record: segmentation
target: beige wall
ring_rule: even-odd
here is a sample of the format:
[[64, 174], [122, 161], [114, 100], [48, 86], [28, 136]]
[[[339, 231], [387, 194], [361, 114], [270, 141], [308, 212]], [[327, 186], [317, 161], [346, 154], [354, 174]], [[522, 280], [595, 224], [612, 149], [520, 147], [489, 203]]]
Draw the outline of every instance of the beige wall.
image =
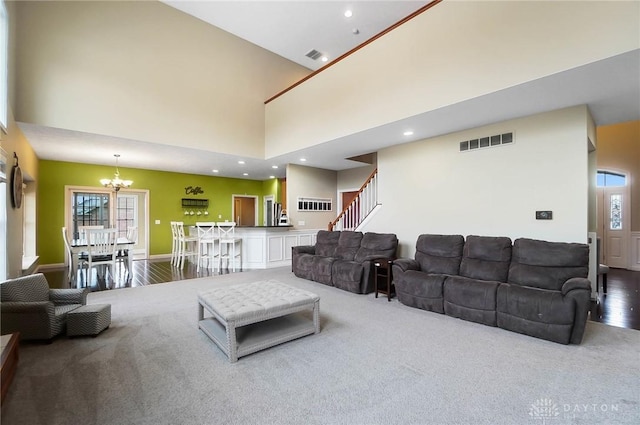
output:
[[[22, 208], [16, 209], [12, 207], [10, 184], [11, 184], [11, 173], [14, 162], [13, 155], [17, 154], [23, 178], [28, 184], [28, 191], [32, 198], [37, 189], [38, 167], [38, 159], [22, 133], [14, 121], [11, 110], [9, 110], [9, 124], [7, 134], [1, 131], [0, 146], [7, 154], [7, 186], [5, 203], [7, 216], [7, 244], [6, 248], [7, 262], [7, 277], [13, 278], [21, 276], [22, 270], [23, 246], [24, 237], [23, 230], [24, 219], [23, 221], [24, 209], [27, 205], [35, 206], [23, 203]], [[35, 234], [32, 234], [28, 246], [31, 255], [35, 254]], [[30, 213], [35, 220], [35, 209]]]
[[18, 17], [17, 28], [18, 46], [16, 120], [59, 128], [260, 158], [264, 158], [264, 100], [306, 75], [309, 70], [157, 1], [44, 1], [46, 2], [17, 2]]
[[638, 16], [640, 12], [640, 2], [444, 1], [268, 104], [266, 110], [266, 156], [270, 157], [312, 146], [412, 116], [471, 99], [602, 59], [640, 48]]
[[620, 171], [628, 174], [630, 181], [631, 209], [631, 231], [640, 231], [640, 121], [633, 121], [624, 123], [597, 127], [597, 165], [598, 169], [614, 171]]
[[[587, 134], [589, 115], [585, 105], [500, 123], [381, 150], [378, 154], [379, 198], [382, 206], [362, 231], [397, 233], [400, 243], [400, 256], [414, 256], [416, 238], [422, 233], [503, 236], [512, 238], [525, 237], [555, 241], [587, 243], [589, 190]], [[459, 142], [473, 138], [505, 133], [513, 131], [515, 139], [513, 144], [463, 152], [459, 152]], [[552, 210], [553, 220], [535, 220], [536, 210]]]
[[[296, 229], [327, 229], [329, 223], [337, 217], [336, 204], [337, 171], [333, 171], [310, 167], [306, 167], [289, 163], [287, 167], [287, 206], [286, 208], [289, 216], [290, 222]], [[329, 198], [333, 200], [333, 211], [325, 212], [301, 212], [297, 210], [297, 197], [306, 197]], [[299, 223], [304, 221], [304, 225]]]

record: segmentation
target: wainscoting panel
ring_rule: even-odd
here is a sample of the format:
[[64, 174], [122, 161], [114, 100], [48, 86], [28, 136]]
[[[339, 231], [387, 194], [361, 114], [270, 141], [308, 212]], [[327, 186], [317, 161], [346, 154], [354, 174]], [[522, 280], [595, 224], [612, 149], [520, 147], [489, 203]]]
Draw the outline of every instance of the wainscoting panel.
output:
[[631, 248], [630, 252], [631, 256], [629, 263], [630, 269], [636, 271], [640, 271], [640, 232], [631, 232]]

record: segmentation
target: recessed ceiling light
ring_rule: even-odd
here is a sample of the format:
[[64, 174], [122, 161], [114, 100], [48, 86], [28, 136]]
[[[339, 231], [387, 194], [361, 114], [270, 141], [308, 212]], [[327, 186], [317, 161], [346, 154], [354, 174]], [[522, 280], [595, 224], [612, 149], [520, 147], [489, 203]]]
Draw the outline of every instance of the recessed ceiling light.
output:
[[270, 178], [271, 179], [275, 178], [276, 177], [272, 175], [268, 177]]
[[307, 161], [306, 158], [300, 158], [301, 163], [302, 162], [306, 162]]
[[278, 169], [278, 165], [272, 165], [273, 170], [274, 169]]
[[326, 56], [322, 56], [321, 59], [322, 62], [326, 62], [328, 61], [328, 57]]
[[246, 161], [240, 160], [239, 159], [238, 164], [242, 164], [241, 165], [246, 163], [244, 162]]
[[408, 136], [410, 136], [414, 134], [415, 133], [411, 130], [407, 130], [409, 131], [405, 131], [403, 134], [403, 135]]
[[351, 10], [347, 10], [344, 12], [344, 16], [348, 18], [352, 17], [353, 13]]
[[220, 171], [216, 169], [213, 169], [212, 171], [213, 173], [217, 173]]
[[243, 173], [243, 176], [247, 176], [250, 174], [246, 173]]

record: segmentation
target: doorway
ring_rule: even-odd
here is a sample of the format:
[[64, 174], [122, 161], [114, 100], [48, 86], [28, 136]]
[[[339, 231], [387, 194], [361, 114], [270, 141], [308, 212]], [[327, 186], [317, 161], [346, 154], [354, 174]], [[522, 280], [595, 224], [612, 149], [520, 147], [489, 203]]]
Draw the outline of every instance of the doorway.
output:
[[239, 195], [233, 195], [233, 216], [237, 226], [256, 226], [258, 213], [257, 208], [257, 196]]
[[596, 193], [597, 199], [597, 234], [601, 241], [602, 258], [598, 260], [610, 267], [628, 269], [630, 230], [630, 202], [628, 180], [625, 173], [599, 170], [597, 174], [598, 178]]

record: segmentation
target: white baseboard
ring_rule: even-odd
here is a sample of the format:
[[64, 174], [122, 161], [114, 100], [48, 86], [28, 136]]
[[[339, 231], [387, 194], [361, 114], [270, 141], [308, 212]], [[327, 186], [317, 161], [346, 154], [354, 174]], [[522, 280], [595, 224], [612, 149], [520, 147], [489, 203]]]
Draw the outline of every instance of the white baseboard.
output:
[[47, 264], [39, 265], [37, 269], [37, 272], [41, 272], [57, 270], [63, 269], [66, 267], [64, 263], [54, 263], [50, 264]]

